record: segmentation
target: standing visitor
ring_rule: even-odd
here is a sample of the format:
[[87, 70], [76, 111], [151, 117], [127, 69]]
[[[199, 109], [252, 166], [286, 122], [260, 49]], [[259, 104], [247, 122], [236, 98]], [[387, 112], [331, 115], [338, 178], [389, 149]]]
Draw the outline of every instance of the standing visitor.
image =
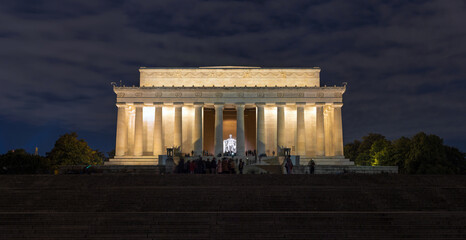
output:
[[205, 164], [206, 168], [206, 173], [209, 174], [211, 173], [211, 161], [208, 159], [207, 159]]
[[292, 174], [293, 165], [291, 160], [288, 156], [287, 163], [287, 174]]
[[234, 160], [232, 159], [230, 159], [228, 163], [229, 173], [232, 174], [236, 174], [235, 169], [236, 165]]
[[218, 159], [217, 164], [217, 173], [220, 174], [222, 173], [222, 161], [221, 163], [220, 159]]
[[223, 158], [222, 161], [222, 173], [226, 174], [229, 173], [229, 163], [227, 159], [225, 158]]
[[217, 172], [217, 162], [215, 158], [213, 158], [210, 165], [211, 169], [211, 173], [214, 174], [218, 173]]
[[287, 159], [286, 158], [284, 166], [286, 171], [286, 174], [289, 174], [289, 167]]
[[239, 166], [238, 167], [240, 175], [241, 174], [243, 174], [244, 162], [243, 163], [242, 159], [240, 159]]
[[189, 165], [189, 170], [190, 174], [194, 174], [195, 166], [195, 162], [193, 159]]
[[311, 161], [309, 163], [310, 170], [310, 174], [314, 174], [315, 168], [315, 163], [311, 158]]

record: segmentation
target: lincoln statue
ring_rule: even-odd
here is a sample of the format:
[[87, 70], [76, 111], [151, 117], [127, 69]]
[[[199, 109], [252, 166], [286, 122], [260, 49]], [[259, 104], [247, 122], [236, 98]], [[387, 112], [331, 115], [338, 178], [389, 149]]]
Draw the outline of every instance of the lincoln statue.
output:
[[166, 155], [166, 148], [177, 148], [183, 155], [193, 153], [194, 156], [217, 156], [229, 152], [236, 152], [234, 158], [242, 158], [248, 152], [255, 152], [257, 156], [271, 156], [275, 153], [283, 154], [283, 149], [290, 149], [292, 155], [300, 156], [301, 165], [312, 159], [318, 164], [335, 165], [348, 165], [353, 164], [343, 156], [342, 98], [347, 86], [320, 86], [320, 68], [272, 68], [225, 66], [216, 67], [182, 68], [140, 68], [140, 87], [114, 86], [116, 97], [116, 105], [118, 109], [115, 157], [108, 162], [109, 165], [157, 165], [160, 156]]

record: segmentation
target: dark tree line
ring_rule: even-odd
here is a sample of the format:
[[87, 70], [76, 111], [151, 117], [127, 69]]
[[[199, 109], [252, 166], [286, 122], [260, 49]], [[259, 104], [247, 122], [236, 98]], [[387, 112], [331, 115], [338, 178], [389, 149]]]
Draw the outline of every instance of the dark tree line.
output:
[[357, 140], [344, 146], [344, 152], [346, 157], [355, 162], [356, 165], [369, 166], [399, 166], [399, 173], [420, 174], [466, 174], [466, 163], [465, 154], [456, 148], [444, 145], [442, 139], [435, 135], [429, 135], [423, 132], [421, 132], [410, 138], [404, 137], [391, 141], [386, 139], [383, 135], [371, 133], [363, 137], [361, 141]]
[[100, 165], [108, 158], [100, 151], [91, 149], [85, 141], [81, 139], [78, 139], [78, 135], [75, 133], [69, 133], [59, 137], [54, 146], [53, 149], [44, 156], [40, 156], [28, 153], [23, 149], [19, 149], [8, 151], [7, 153], [0, 155], [0, 173], [23, 174], [46, 173], [51, 173], [60, 166], [69, 165]]

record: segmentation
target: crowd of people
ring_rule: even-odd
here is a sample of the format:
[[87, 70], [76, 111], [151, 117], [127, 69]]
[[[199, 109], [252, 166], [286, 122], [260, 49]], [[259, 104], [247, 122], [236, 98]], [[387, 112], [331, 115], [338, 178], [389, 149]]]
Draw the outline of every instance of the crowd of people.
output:
[[176, 173], [185, 174], [236, 174], [238, 173], [243, 175], [243, 171], [245, 163], [242, 159], [222, 158], [216, 159], [215, 157], [211, 159], [203, 159], [200, 156], [198, 159], [185, 161], [182, 157], [176, 167]]

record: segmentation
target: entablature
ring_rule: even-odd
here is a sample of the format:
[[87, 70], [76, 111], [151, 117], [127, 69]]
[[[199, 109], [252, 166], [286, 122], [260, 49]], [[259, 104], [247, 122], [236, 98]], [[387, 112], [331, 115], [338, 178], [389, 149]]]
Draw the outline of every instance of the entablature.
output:
[[117, 95], [117, 102], [161, 102], [165, 103], [182, 102], [192, 103], [197, 102], [212, 103], [219, 102], [223, 102], [227, 104], [240, 102], [251, 103], [259, 102], [270, 103], [282, 102], [291, 103], [301, 102], [305, 103], [326, 102], [330, 103], [337, 102], [342, 102], [342, 98], [347, 86], [319, 87], [172, 87], [118, 87], [114, 86], [114, 91]]

